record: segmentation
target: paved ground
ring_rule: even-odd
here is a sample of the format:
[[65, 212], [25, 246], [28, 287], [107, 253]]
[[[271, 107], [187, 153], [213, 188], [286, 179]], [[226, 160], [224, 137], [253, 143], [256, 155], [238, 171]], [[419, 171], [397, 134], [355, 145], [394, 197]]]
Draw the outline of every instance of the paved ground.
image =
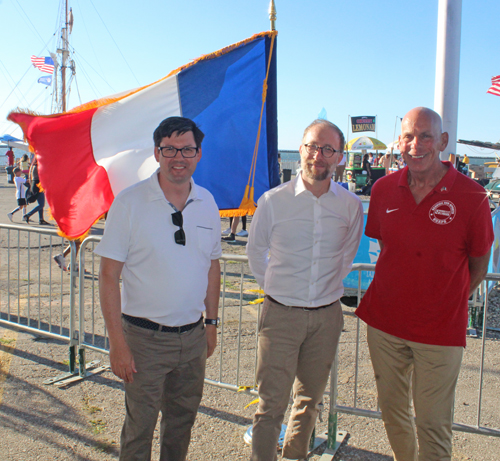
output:
[[[0, 327], [0, 461], [49, 460], [117, 460], [119, 436], [123, 417], [123, 386], [108, 370], [64, 389], [42, 384], [44, 380], [59, 375], [67, 370], [67, 346], [64, 342], [45, 339], [37, 336]], [[254, 406], [244, 409], [253, 397], [207, 386], [194, 429], [189, 460], [248, 460], [250, 452], [242, 437], [251, 423]], [[339, 415], [339, 430], [346, 430], [348, 434], [335, 459], [386, 461], [392, 458], [383, 427], [379, 420], [343, 415]], [[457, 400], [457, 419], [473, 425], [477, 396], [478, 371], [481, 340], [470, 338], [468, 342]], [[489, 354], [485, 362], [485, 405], [482, 410], [483, 424], [500, 428], [500, 404], [498, 392], [500, 384], [500, 342], [492, 336], [487, 342]], [[500, 439], [456, 432], [454, 436], [454, 460], [497, 461], [500, 457]], [[345, 330], [340, 344], [339, 403], [352, 406], [354, 373], [352, 366], [356, 333], [356, 319], [347, 314]], [[376, 397], [366, 349], [362, 347], [360, 355], [358, 406], [376, 409]], [[243, 343], [249, 370], [253, 359], [253, 327], [256, 317], [255, 307], [245, 304], [242, 317]], [[234, 359], [237, 318], [236, 303], [228, 301], [226, 340], [223, 350], [225, 360]], [[6, 185], [5, 176], [0, 175], [0, 223], [10, 223], [5, 214], [15, 206], [13, 185]], [[209, 362], [207, 375], [217, 380], [221, 347]], [[242, 254], [246, 238], [240, 238], [235, 244], [224, 244], [224, 252]], [[329, 400], [325, 398], [324, 422], [318, 424], [318, 432], [325, 430]], [[158, 459], [158, 432], [156, 432], [152, 459]], [[238, 287], [227, 281], [226, 287], [231, 291], [239, 292]], [[107, 357], [89, 353], [88, 360], [99, 357], [105, 362]], [[308, 459], [319, 460], [322, 447]], [[4, 249], [6, 242], [3, 233], [0, 237], [0, 247]], [[243, 380], [247, 379], [244, 368], [242, 372]], [[16, 222], [21, 222], [19, 213]]]

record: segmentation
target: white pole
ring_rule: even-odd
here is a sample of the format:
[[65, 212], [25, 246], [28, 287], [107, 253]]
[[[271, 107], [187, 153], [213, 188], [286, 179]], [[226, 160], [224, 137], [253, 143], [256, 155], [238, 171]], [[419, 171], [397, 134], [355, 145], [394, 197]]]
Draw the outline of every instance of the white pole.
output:
[[448, 160], [451, 154], [456, 155], [458, 106], [460, 51], [462, 0], [439, 0], [438, 15], [437, 47], [436, 64], [434, 109], [443, 118], [443, 130], [449, 133], [449, 142], [446, 150], [439, 156], [443, 160]]

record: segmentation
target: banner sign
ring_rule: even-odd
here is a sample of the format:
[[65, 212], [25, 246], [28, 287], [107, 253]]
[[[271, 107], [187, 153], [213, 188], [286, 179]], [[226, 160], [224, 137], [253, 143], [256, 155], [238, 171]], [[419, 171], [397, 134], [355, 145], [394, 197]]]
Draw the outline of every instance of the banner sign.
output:
[[376, 116], [358, 116], [354, 117], [351, 117], [352, 133], [361, 132], [372, 131], [374, 132], [376, 131], [375, 127], [376, 125]]

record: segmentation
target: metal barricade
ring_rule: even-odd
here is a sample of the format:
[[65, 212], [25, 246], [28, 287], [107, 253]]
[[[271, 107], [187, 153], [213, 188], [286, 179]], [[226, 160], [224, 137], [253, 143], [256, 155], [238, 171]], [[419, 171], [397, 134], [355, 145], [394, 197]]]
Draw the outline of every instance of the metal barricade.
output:
[[[489, 292], [486, 288], [486, 282], [500, 282], [500, 274], [488, 274], [470, 302], [470, 308], [482, 313], [476, 317], [482, 322], [481, 343], [477, 342], [465, 352], [460, 375], [456, 391], [456, 402], [464, 401], [460, 397], [464, 392], [462, 388], [475, 379], [477, 384], [477, 400], [474, 405], [463, 405], [456, 404], [453, 430], [491, 436], [500, 437], [500, 429], [485, 426], [482, 423], [485, 407], [488, 411], [488, 424], [496, 423], [500, 428], [500, 421], [498, 413], [495, 409], [499, 407], [497, 387], [490, 378], [490, 385], [485, 388], [485, 373], [494, 376], [500, 372], [492, 368], [496, 363], [494, 358], [488, 361], [488, 367], [485, 366], [487, 344]], [[331, 402], [329, 419], [332, 425], [331, 429], [332, 437], [329, 441], [333, 447], [334, 443], [333, 435], [337, 430], [337, 414], [341, 413], [372, 418], [382, 418], [376, 399], [376, 386], [366, 345], [365, 334], [366, 329], [363, 323], [357, 318], [354, 349], [345, 350], [342, 356], [338, 356], [332, 369], [330, 394]], [[352, 270], [358, 271], [360, 280], [362, 271], [374, 271], [375, 265], [369, 264], [354, 264]], [[349, 378], [354, 377], [353, 384], [349, 387], [350, 379], [340, 379], [348, 363], [353, 360], [354, 355], [353, 371], [348, 373]], [[357, 293], [358, 305], [362, 295], [361, 286], [359, 283]], [[495, 346], [498, 353], [498, 342], [492, 342], [491, 347]], [[484, 404], [485, 396], [491, 401], [489, 405]], [[457, 417], [464, 418], [467, 422], [457, 422]], [[364, 367], [369, 367], [370, 371], [363, 370]], [[477, 368], [477, 376], [473, 375]], [[367, 401], [371, 406], [364, 405]], [[352, 311], [346, 313], [353, 315]], [[349, 399], [350, 405], [346, 404]]]
[[63, 253], [64, 239], [59, 236], [55, 230], [29, 227], [17, 225], [0, 224], [0, 257], [1, 261], [0, 278], [1, 282], [0, 325], [67, 342], [69, 346], [69, 373], [75, 372], [75, 352], [78, 341], [75, 325], [75, 316], [76, 312], [74, 308], [75, 284], [71, 282], [75, 275], [75, 264], [71, 263], [71, 270], [66, 274], [54, 264], [53, 257], [56, 253]]
[[[68, 342], [70, 375], [88, 376], [90, 367], [86, 362], [86, 351], [109, 354], [109, 342], [98, 299], [98, 267], [100, 260], [93, 250], [100, 237], [92, 236], [83, 240], [77, 257], [77, 247], [72, 243], [69, 276], [56, 268], [53, 259], [57, 248], [63, 248], [64, 241], [54, 230], [21, 226], [0, 224], [0, 255], [2, 263], [0, 270], [0, 325]], [[219, 346], [214, 355], [207, 363], [207, 384], [230, 390], [247, 392], [256, 395], [255, 378], [257, 355], [257, 333], [260, 304], [251, 305], [256, 296], [248, 288], [256, 288], [256, 282], [248, 267], [247, 257], [243, 255], [222, 255], [222, 267]], [[492, 386], [489, 379], [492, 374], [498, 374], [498, 364], [486, 354], [487, 347], [498, 347], [499, 342], [487, 342], [489, 293], [485, 281], [496, 283], [500, 281], [500, 274], [488, 274], [481, 288], [470, 303], [482, 330], [481, 340], [473, 341], [470, 353], [466, 351], [457, 389], [457, 401], [461, 398], [461, 380], [477, 380], [477, 402], [465, 409], [456, 404], [454, 430], [499, 437], [500, 430], [490, 426], [497, 425], [498, 415], [493, 414], [499, 406], [496, 386]], [[337, 448], [337, 414], [342, 413], [373, 418], [380, 418], [376, 400], [376, 387], [366, 346], [364, 325], [356, 318], [356, 329], [353, 343], [354, 351], [347, 350], [345, 344], [340, 344], [338, 356], [332, 368], [327, 448], [323, 459], [327, 459], [332, 450]], [[375, 266], [370, 264], [355, 264], [352, 271], [374, 271]], [[339, 379], [350, 370], [353, 366], [353, 389], [346, 391], [351, 379]], [[357, 300], [361, 299], [361, 285], [358, 283]], [[354, 310], [344, 310], [345, 315], [354, 316]], [[466, 422], [455, 422], [462, 417]], [[482, 423], [486, 416], [488, 425]], [[80, 369], [75, 370], [77, 361]]]
[[[255, 384], [255, 372], [257, 357], [257, 329], [260, 312], [260, 304], [255, 307], [243, 302], [245, 298], [252, 298], [256, 296], [244, 294], [244, 285], [255, 281], [249, 270], [246, 256], [224, 254], [221, 258], [222, 267], [221, 288], [219, 345], [211, 359], [207, 362], [206, 383], [217, 387], [256, 395]], [[100, 259], [92, 250], [102, 237], [90, 236], [82, 242], [79, 254], [79, 332], [78, 361], [81, 367], [86, 363], [86, 350], [109, 354], [109, 342], [105, 325], [98, 301], [98, 281], [95, 275]], [[82, 367], [80, 373], [82, 377], [88, 372]], [[91, 271], [87, 270], [90, 263]]]

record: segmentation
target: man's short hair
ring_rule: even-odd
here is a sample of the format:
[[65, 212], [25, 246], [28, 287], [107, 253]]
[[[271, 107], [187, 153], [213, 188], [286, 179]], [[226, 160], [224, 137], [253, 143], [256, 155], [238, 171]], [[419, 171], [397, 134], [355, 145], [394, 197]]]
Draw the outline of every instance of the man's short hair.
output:
[[153, 136], [155, 147], [159, 147], [162, 139], [165, 137], [171, 137], [173, 133], [177, 132], [179, 136], [190, 131], [192, 132], [197, 147], [201, 147], [202, 140], [204, 139], [204, 134], [192, 120], [184, 117], [172, 116], [163, 120], [155, 130]]
[[326, 127], [328, 127], [335, 131], [339, 136], [340, 140], [340, 149], [343, 153], [345, 146], [345, 138], [342, 131], [336, 125], [329, 121], [324, 119], [316, 119], [308, 126], [305, 128], [302, 140], [306, 137], [307, 133], [314, 127], [318, 125], [322, 125]]
[[23, 171], [18, 167], [16, 167], [13, 171], [15, 175], [17, 172], [19, 172]]

